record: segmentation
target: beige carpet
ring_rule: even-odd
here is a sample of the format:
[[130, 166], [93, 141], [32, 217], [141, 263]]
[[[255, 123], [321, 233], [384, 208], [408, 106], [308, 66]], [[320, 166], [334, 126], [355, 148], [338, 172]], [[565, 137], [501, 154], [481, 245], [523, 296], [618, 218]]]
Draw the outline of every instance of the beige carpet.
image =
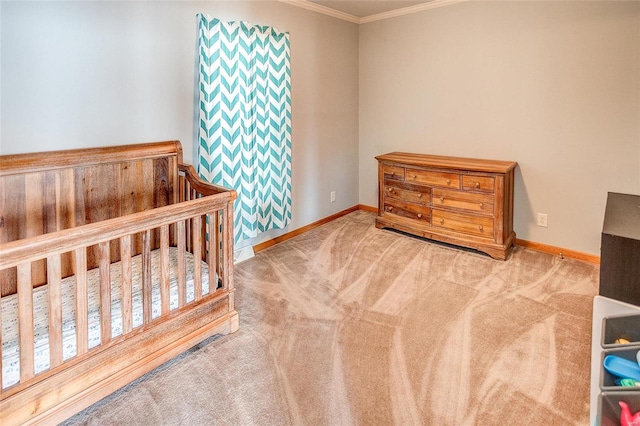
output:
[[374, 214], [358, 211], [263, 251], [236, 267], [237, 307], [240, 314], [240, 330], [233, 335], [210, 339], [69, 420], [68, 424], [154, 425], [159, 424], [284, 425], [588, 425], [589, 399], [591, 300], [597, 292], [598, 267], [517, 247], [505, 263], [483, 255], [442, 246], [374, 227]]

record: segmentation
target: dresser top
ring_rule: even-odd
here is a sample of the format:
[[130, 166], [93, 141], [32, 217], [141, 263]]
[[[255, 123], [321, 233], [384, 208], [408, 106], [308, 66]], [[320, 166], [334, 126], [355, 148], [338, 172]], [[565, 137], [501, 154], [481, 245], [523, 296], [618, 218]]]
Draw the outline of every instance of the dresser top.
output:
[[394, 152], [374, 157], [379, 161], [389, 162], [426, 167], [450, 168], [482, 172], [505, 173], [513, 169], [517, 166], [517, 162], [468, 158], [441, 156], [421, 154], [398, 152]]

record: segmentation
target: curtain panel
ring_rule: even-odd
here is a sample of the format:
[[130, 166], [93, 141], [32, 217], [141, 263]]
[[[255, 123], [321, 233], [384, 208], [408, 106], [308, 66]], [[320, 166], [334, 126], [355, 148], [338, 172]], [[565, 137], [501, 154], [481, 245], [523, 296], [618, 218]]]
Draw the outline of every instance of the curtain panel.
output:
[[225, 22], [198, 14], [199, 30], [198, 44], [199, 54], [199, 118], [198, 173], [207, 181], [235, 189], [238, 195], [234, 208], [234, 236], [235, 242], [255, 237], [260, 233], [273, 228], [283, 229], [291, 220], [291, 99], [289, 34], [267, 26], [258, 26], [243, 22]]

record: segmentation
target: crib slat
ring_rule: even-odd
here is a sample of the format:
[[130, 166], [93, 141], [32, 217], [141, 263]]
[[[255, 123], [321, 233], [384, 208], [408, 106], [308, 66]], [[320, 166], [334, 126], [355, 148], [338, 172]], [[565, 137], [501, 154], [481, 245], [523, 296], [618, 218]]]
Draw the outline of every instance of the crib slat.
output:
[[[192, 199], [192, 191], [190, 182], [187, 181], [185, 185], [185, 197], [188, 201]], [[192, 235], [191, 231], [191, 221], [187, 221], [185, 225], [186, 227], [186, 233], [187, 237]], [[191, 238], [187, 238], [186, 243], [186, 250], [190, 251], [191, 253], [191, 245], [192, 243]]]
[[34, 335], [33, 304], [31, 267], [31, 263], [24, 263], [17, 266], [18, 306], [19, 342], [20, 374], [20, 381], [23, 382], [35, 376], [34, 365]]
[[214, 226], [212, 232], [212, 237], [210, 237], [212, 240], [214, 259], [213, 263], [210, 266], [209, 275], [210, 273], [210, 281], [215, 279], [216, 283], [216, 289], [218, 285], [218, 280], [216, 280], [220, 277], [221, 263], [221, 251], [220, 244], [221, 246], [220, 217], [220, 213], [216, 212], [214, 215]]
[[52, 256], [47, 259], [48, 288], [49, 292], [49, 340], [50, 362], [50, 368], [53, 368], [61, 364], [63, 360], [62, 345], [62, 308], [61, 285], [61, 256]]
[[178, 244], [178, 255], [177, 259], [178, 267], [178, 293], [179, 307], [183, 307], [186, 303], [186, 255], [185, 257], [186, 247], [185, 222], [186, 221], [182, 220], [177, 222]]
[[77, 355], [79, 356], [85, 354], [88, 350], [88, 304], [87, 281], [87, 259], [86, 248], [80, 248], [75, 250], [76, 290], [76, 325]]
[[[218, 234], [220, 239], [219, 246], [220, 251], [219, 266], [217, 271], [223, 287], [225, 291], [228, 289], [228, 283], [226, 277], [226, 264], [225, 259], [227, 255], [227, 236], [228, 232], [226, 232], [227, 228], [229, 225], [228, 221], [229, 215], [227, 214], [228, 206], [221, 211], [220, 220], [220, 233]], [[234, 231], [231, 231], [232, 236]]]
[[123, 334], [126, 334], [132, 331], [132, 284], [131, 239], [131, 235], [120, 238], [122, 276], [122, 310]]
[[215, 220], [216, 214], [211, 214], [211, 213], [207, 215], [207, 221], [206, 226], [208, 235], [206, 248], [207, 252], [207, 262], [209, 274], [209, 292], [210, 294], [216, 291], [217, 285], [215, 277], [215, 270], [216, 264], [215, 257], [216, 249], [215, 251], [216, 235]]
[[110, 268], [110, 242], [103, 242], [99, 244], [99, 264], [100, 286], [100, 315], [101, 337], [101, 344], [105, 344], [111, 340], [111, 291]]
[[151, 322], [152, 318], [152, 294], [151, 265], [150, 246], [151, 248], [151, 233], [149, 229], [143, 233], [143, 245], [141, 257], [142, 257], [142, 285], [143, 307], [143, 322], [145, 325]]
[[[223, 283], [225, 290], [233, 288], [233, 276], [230, 272], [233, 267], [233, 256], [234, 258], [233, 247], [234, 236], [233, 227], [233, 202], [230, 202], [224, 210], [223, 227], [223, 231], [224, 235], [223, 240], [223, 246], [222, 250], [223, 254], [223, 264], [222, 268], [223, 278]], [[232, 303], [233, 299], [231, 296], [230, 301], [230, 309], [233, 309]]]
[[193, 272], [194, 290], [195, 301], [201, 299], [202, 295], [202, 257], [201, 253], [202, 241], [202, 216], [197, 216], [192, 218], [193, 234], [193, 246], [194, 268]]
[[[202, 263], [208, 261], [207, 256], [207, 215], [200, 216], [201, 220], [200, 233], [200, 248], [201, 246], [200, 253], [199, 261], [202, 270]], [[201, 272], [201, 282], [204, 283], [204, 278]], [[200, 193], [198, 198], [202, 198]], [[212, 286], [209, 286], [210, 291]], [[204, 289], [202, 286], [202, 292]]]
[[160, 230], [160, 247], [161, 269], [161, 281], [160, 285], [161, 291], [161, 311], [163, 315], [169, 312], [170, 304], [170, 281], [169, 258], [169, 225], [163, 225]]

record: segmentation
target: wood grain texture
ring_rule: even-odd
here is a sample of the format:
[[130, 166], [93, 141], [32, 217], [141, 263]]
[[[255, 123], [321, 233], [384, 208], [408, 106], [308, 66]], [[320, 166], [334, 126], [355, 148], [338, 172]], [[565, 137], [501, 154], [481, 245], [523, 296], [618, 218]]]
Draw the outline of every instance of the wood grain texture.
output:
[[[223, 282], [223, 286], [229, 294], [229, 306], [231, 310], [235, 311], [234, 298], [234, 278], [233, 274], [234, 260], [233, 256], [234, 250], [234, 236], [232, 230], [234, 229], [233, 212], [233, 201], [229, 200], [226, 208], [222, 210], [223, 220], [223, 230], [225, 230], [222, 237], [223, 241], [223, 253], [226, 253], [223, 258], [223, 268], [221, 272]], [[236, 314], [230, 325], [232, 330], [237, 330], [238, 325], [237, 320], [237, 316]]]
[[160, 248], [161, 270], [160, 286], [161, 294], [161, 311], [162, 315], [166, 315], [169, 311], [170, 303], [170, 279], [169, 256], [169, 225], [163, 225], [160, 229]]
[[377, 213], [378, 212], [378, 208], [377, 207], [360, 204], [359, 204], [355, 206], [356, 211], [357, 210], [361, 210], [373, 213]]
[[[55, 180], [56, 231], [73, 228], [76, 226], [74, 210], [76, 205], [74, 197], [74, 173], [73, 169], [62, 169], [56, 171]], [[70, 276], [74, 274], [74, 265], [73, 252], [61, 253], [61, 278]]]
[[[35, 421], [60, 420], [92, 401], [135, 379], [163, 361], [214, 333], [229, 333], [238, 329], [238, 316], [233, 307], [233, 203], [236, 191], [208, 184], [198, 177], [192, 167], [182, 163], [182, 150], [178, 141], [125, 146], [6, 156], [0, 157], [0, 297], [18, 293], [21, 382], [0, 391], [0, 423], [9, 425]], [[49, 285], [49, 324], [50, 368], [37, 374], [34, 369], [33, 288], [44, 283]], [[75, 274], [76, 356], [63, 360], [61, 280]], [[211, 281], [209, 294], [203, 295], [201, 262], [195, 262], [196, 301], [186, 302], [186, 250], [211, 264], [210, 277], [220, 276], [223, 290], [215, 291], [218, 283]], [[88, 318], [89, 292], [87, 274], [98, 267], [101, 342], [97, 347], [89, 348]], [[123, 335], [111, 336], [111, 266], [119, 261], [122, 269], [122, 313]], [[133, 329], [132, 257], [142, 254], [143, 325]], [[168, 250], [173, 244], [183, 251], [178, 256], [179, 307], [169, 310], [169, 277]], [[152, 283], [150, 252], [158, 247], [161, 252], [160, 276], [161, 314], [154, 319], [151, 309]], [[203, 221], [207, 216], [212, 223], [208, 232]], [[224, 226], [219, 228], [218, 217], [224, 217]]]
[[395, 152], [374, 157], [379, 161], [392, 165], [396, 163], [399, 165], [414, 165], [424, 167], [429, 167], [494, 173], [506, 173], [513, 169], [517, 166], [517, 162], [468, 158], [430, 155], [413, 153], [396, 152]]
[[61, 281], [61, 266], [60, 256], [53, 256], [47, 259], [47, 265], [49, 289], [49, 336], [50, 366], [53, 368], [61, 364], [63, 360], [62, 339], [62, 312]]
[[[25, 175], [25, 221], [26, 226], [25, 233], [26, 238], [32, 237], [44, 233], [46, 228], [44, 221], [44, 207], [47, 203], [43, 195], [44, 176], [41, 172], [40, 174], [29, 174]], [[46, 282], [46, 261], [42, 259], [31, 263], [31, 275], [32, 285], [37, 286]]]
[[[0, 244], [4, 244], [25, 237], [26, 223], [26, 219], [24, 215], [17, 215], [12, 212], [16, 212], [25, 205], [25, 180], [24, 176], [16, 175], [18, 176], [8, 176], [4, 179], [0, 179], [0, 188], [2, 192], [0, 199], [0, 203], [2, 210], [0, 220]], [[15, 267], [10, 268], [4, 268], [0, 270], [0, 279], [1, 295], [4, 296], [17, 293], [17, 272]]]
[[513, 172], [517, 163], [510, 162], [401, 153], [392, 153], [376, 157], [379, 162], [379, 206], [376, 226], [392, 228], [423, 237], [454, 244], [482, 251], [498, 259], [505, 260], [515, 237], [513, 230]]
[[186, 255], [185, 257], [186, 249], [185, 220], [181, 220], [177, 222], [178, 244], [178, 265], [177, 269], [178, 283], [178, 293], [179, 307], [183, 307], [186, 303]]
[[[92, 161], [82, 163], [75, 157], [75, 152], [55, 152], [35, 158], [28, 168], [29, 172], [21, 175], [10, 166], [24, 164], [23, 155], [3, 157], [2, 170], [0, 174], [1, 202], [3, 206], [1, 223], [7, 224], [0, 227], [0, 243], [4, 243], [114, 218], [173, 204], [179, 199], [179, 178], [198, 182], [199, 187], [206, 188], [205, 183], [190, 175], [194, 170], [184, 166], [183, 177], [179, 177], [180, 161], [175, 143], [151, 144], [152, 152], [145, 157], [136, 159], [127, 155], [114, 154], [114, 149], [90, 149], [84, 154], [92, 157]], [[7, 295], [16, 293], [15, 272], [4, 270], [0, 276], [2, 294]], [[32, 274], [33, 286], [46, 283], [46, 263], [34, 261]], [[73, 274], [73, 260], [68, 256], [63, 256], [61, 268], [63, 278]], [[87, 262], [89, 270], [98, 266], [97, 246], [88, 252]], [[113, 241], [110, 247], [112, 261], [119, 261], [119, 241]], [[140, 236], [134, 237], [133, 254], [139, 254], [141, 249]], [[51, 158], [57, 158], [70, 167], [50, 166]], [[159, 235], [152, 231], [152, 248], [159, 248]], [[222, 192], [219, 187], [211, 187], [206, 191], [210, 194]], [[123, 151], [138, 152], [139, 148], [126, 146]], [[175, 149], [170, 155], [167, 150], [167, 146]], [[126, 159], [118, 162], [119, 157]], [[25, 154], [28, 159], [32, 154]]]
[[93, 148], [86, 148], [70, 150], [54, 151], [43, 153], [35, 153], [4, 155], [0, 164], [0, 176], [19, 175], [47, 170], [52, 170], [74, 168], [79, 166], [84, 167], [105, 164], [126, 162], [132, 160], [152, 159], [176, 155], [180, 163], [182, 160], [182, 150], [179, 141], [167, 141]]
[[479, 213], [491, 216], [493, 215], [493, 196], [488, 194], [460, 191], [454, 191], [446, 189], [442, 189], [434, 188], [432, 202], [434, 206], [448, 207], [458, 209], [462, 209]]
[[98, 245], [99, 249], [99, 265], [100, 287], [100, 316], [101, 342], [104, 343], [111, 340], [111, 299], [110, 254], [110, 246], [109, 242], [103, 242]]
[[[513, 217], [507, 214], [506, 207], [512, 202], [513, 196], [513, 192], [505, 192], [505, 181], [510, 179], [506, 176], [514, 173], [508, 173], [507, 175], [497, 174], [495, 177], [495, 181], [494, 202], [497, 207], [494, 212], [494, 228], [495, 226], [494, 241], [498, 244], [505, 244], [505, 240], [510, 237], [515, 238], [515, 234], [513, 231], [509, 232], [505, 230], [508, 229], [513, 230]], [[504, 223], [508, 221], [512, 223]]]
[[80, 356], [84, 354], [88, 351], [88, 300], [87, 277], [87, 249], [84, 247], [75, 250], [75, 261], [76, 265], [75, 269], [76, 283], [76, 339], [77, 355]]
[[57, 423], [100, 399], [210, 336], [230, 333], [231, 316], [236, 314], [228, 309], [227, 298], [222, 295], [216, 298], [207, 298], [142, 333], [137, 333], [131, 338], [84, 358], [81, 362], [75, 363], [51, 376], [7, 397], [0, 401], [0, 423], [7, 426], [23, 424], [27, 418], [31, 424], [49, 425]]
[[[206, 222], [207, 232], [209, 237], [206, 241], [208, 245], [206, 248], [207, 260], [209, 271], [220, 271], [220, 252], [219, 241], [220, 241], [218, 220], [219, 216], [218, 212], [213, 214], [208, 214]], [[218, 289], [218, 284], [216, 281], [216, 289]]]
[[59, 231], [55, 235], [45, 234], [24, 240], [15, 241], [0, 245], [3, 255], [0, 259], [0, 269], [11, 267], [32, 258], [35, 250], [44, 258], [51, 255], [70, 251], [89, 238], [96, 243], [107, 241], [124, 236], [134, 234], [142, 229], [150, 229], [191, 217], [203, 211], [217, 210], [226, 208], [227, 200], [233, 199], [231, 194], [224, 193], [217, 197], [206, 197], [178, 204], [155, 209], [86, 225], [82, 227], [82, 234], [77, 233], [76, 228]]
[[132, 317], [132, 280], [131, 241], [132, 239], [130, 235], [120, 237], [121, 260], [122, 274], [122, 311], [123, 333], [126, 334], [132, 331], [133, 318]]
[[142, 296], [143, 318], [143, 324], [149, 324], [152, 320], [152, 279], [151, 275], [152, 271], [151, 258], [151, 230], [146, 230], [143, 232], [141, 261], [142, 265]]
[[600, 257], [598, 256], [565, 248], [555, 246], [537, 242], [521, 239], [516, 239], [515, 244], [522, 247], [546, 253], [555, 255], [562, 258], [568, 258], [582, 261], [594, 264], [600, 264]]
[[18, 321], [20, 333], [19, 334], [20, 360], [20, 381], [26, 381], [34, 376], [34, 333], [33, 304], [31, 278], [31, 267], [29, 263], [24, 263], [19, 265], [17, 269], [18, 285], [18, 312], [19, 316]]
[[[202, 250], [202, 220], [201, 216], [192, 217], [193, 230], [192, 235], [194, 240], [193, 247], [194, 248], [193, 253], [195, 259], [200, 260], [202, 256], [201, 248]], [[194, 294], [195, 300], [199, 300], [202, 296], [202, 266], [201, 262], [197, 261], [194, 264]]]

